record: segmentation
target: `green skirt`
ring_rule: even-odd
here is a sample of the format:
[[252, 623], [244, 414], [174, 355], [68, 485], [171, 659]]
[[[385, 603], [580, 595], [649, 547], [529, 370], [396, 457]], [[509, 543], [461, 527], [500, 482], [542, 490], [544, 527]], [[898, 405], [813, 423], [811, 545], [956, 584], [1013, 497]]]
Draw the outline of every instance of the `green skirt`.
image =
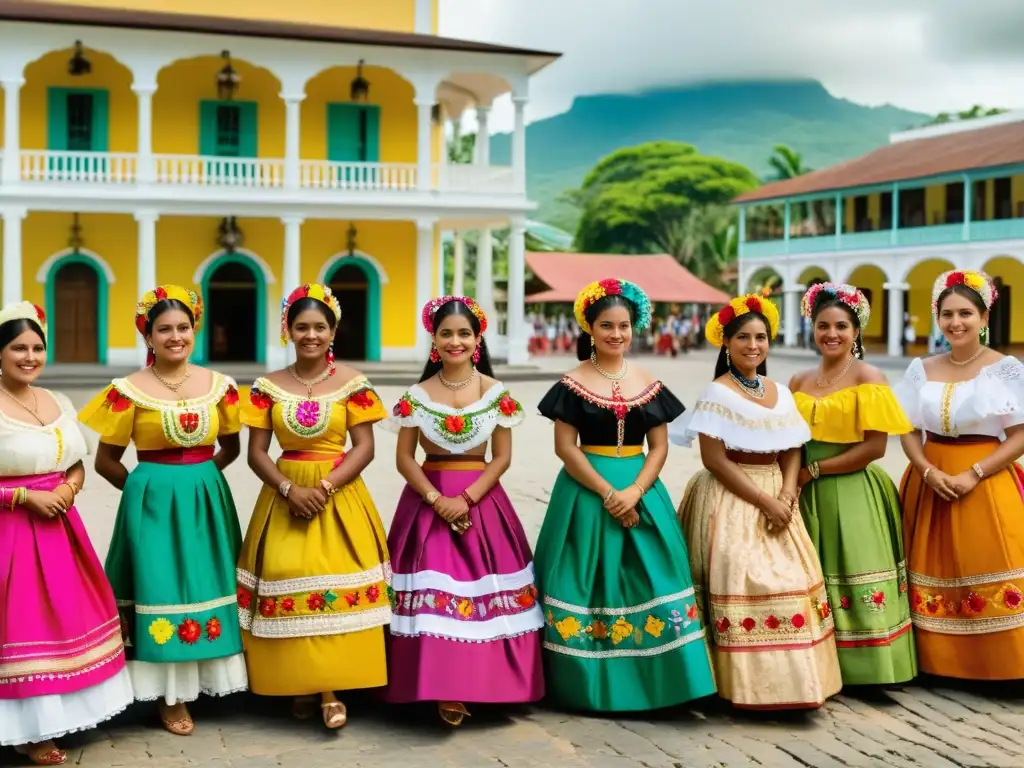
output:
[[[917, 675], [916, 653], [911, 626], [906, 563], [902, 536], [901, 513], [898, 491], [888, 474], [875, 464], [866, 469], [843, 475], [826, 475], [810, 482], [800, 493], [800, 507], [807, 530], [820, 558], [836, 629], [836, 638], [843, 683], [849, 685], [902, 683]], [[805, 447], [808, 462], [819, 461], [838, 455], [851, 446], [810, 441]]]
[[[649, 710], [672, 706], [716, 692], [704, 631], [698, 616], [685, 542], [666, 490], [659, 480], [639, 504], [640, 525], [626, 530], [603, 507], [600, 497], [579, 485], [563, 468], [556, 481], [536, 547], [535, 566], [546, 620], [543, 643], [548, 696], [567, 708], [600, 712]], [[616, 488], [625, 488], [635, 481], [644, 464], [644, 457], [614, 458], [587, 454], [598, 473]]]
[[235, 570], [241, 543], [240, 528], [230, 491], [223, 475], [212, 461], [189, 465], [172, 465], [140, 462], [127, 479], [120, 502], [105, 569], [117, 599], [128, 659], [156, 663], [197, 662], [232, 656], [243, 652], [236, 601]]

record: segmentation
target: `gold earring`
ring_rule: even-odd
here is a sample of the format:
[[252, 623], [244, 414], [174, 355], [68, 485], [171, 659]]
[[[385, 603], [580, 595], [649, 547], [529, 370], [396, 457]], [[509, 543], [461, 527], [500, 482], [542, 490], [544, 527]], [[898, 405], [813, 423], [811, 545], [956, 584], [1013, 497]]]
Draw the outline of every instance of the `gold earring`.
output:
[[731, 357], [728, 349], [726, 349], [726, 356], [727, 366], [731, 368]]

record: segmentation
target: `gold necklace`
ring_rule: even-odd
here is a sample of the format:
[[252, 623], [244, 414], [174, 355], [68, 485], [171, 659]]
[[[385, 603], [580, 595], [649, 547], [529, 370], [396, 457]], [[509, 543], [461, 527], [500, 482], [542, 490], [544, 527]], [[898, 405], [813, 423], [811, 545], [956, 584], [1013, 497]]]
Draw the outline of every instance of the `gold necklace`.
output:
[[171, 382], [166, 379], [159, 373], [154, 365], [149, 368], [157, 380], [170, 391], [176, 394], [179, 390], [190, 377], [191, 375], [190, 367], [186, 364], [185, 374], [178, 382]]
[[838, 375], [826, 381], [822, 382], [822, 372], [819, 367], [819, 374], [816, 380], [816, 383], [819, 388], [828, 388], [832, 386], [846, 375], [856, 358], [852, 354], [846, 364]]
[[32, 397], [33, 403], [32, 408], [22, 402], [4, 387], [0, 386], [0, 390], [9, 398], [31, 414], [41, 426], [46, 426], [38, 414], [38, 401], [34, 391], [31, 387], [27, 387]]
[[450, 390], [455, 391], [463, 389], [476, 379], [477, 373], [476, 369], [474, 367], [470, 377], [461, 381], [455, 382], [450, 381], [445, 378], [442, 371], [437, 372], [438, 378], [441, 384]]
[[297, 372], [294, 365], [290, 365], [288, 370], [293, 379], [306, 388], [307, 392], [307, 400], [313, 400], [312, 391], [313, 387], [327, 380], [332, 372], [331, 366], [326, 367], [321, 373], [312, 379], [307, 380], [300, 377]]
[[973, 362], [982, 355], [986, 348], [982, 345], [972, 356], [965, 361], [961, 362], [954, 359], [951, 351], [948, 356], [949, 362], [960, 367], [966, 366]]
[[614, 381], [618, 381], [624, 378], [628, 371], [628, 364], [625, 358], [622, 359], [620, 370], [615, 373], [611, 373], [602, 368], [598, 361], [595, 349], [591, 356], [590, 361], [599, 374], [608, 379]]

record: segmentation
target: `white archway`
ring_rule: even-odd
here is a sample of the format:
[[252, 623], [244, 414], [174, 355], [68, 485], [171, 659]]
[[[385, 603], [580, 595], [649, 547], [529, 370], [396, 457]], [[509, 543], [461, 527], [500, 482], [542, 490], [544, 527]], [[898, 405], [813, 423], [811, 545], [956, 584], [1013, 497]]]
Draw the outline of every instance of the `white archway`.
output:
[[220, 257], [230, 253], [250, 259], [262, 275], [266, 285], [274, 284], [276, 280], [272, 270], [265, 260], [256, 253], [244, 248], [238, 248], [230, 252], [225, 249], [219, 249], [208, 256], [197, 266], [192, 279], [193, 285], [202, 285], [205, 276], [211, 265], [215, 263]]
[[339, 266], [344, 266], [345, 260], [361, 260], [374, 269], [377, 274], [381, 286], [389, 284], [388, 274], [382, 265], [375, 257], [360, 250], [338, 252], [325, 261], [318, 273], [317, 282], [323, 284], [327, 282], [327, 277], [333, 273]]
[[45, 285], [54, 266], [67, 256], [76, 255], [85, 257], [94, 262], [99, 272], [103, 274], [105, 280], [108, 285], [114, 284], [116, 280], [114, 272], [109, 264], [98, 254], [86, 248], [65, 248], [53, 254], [42, 263], [36, 273], [36, 282]]

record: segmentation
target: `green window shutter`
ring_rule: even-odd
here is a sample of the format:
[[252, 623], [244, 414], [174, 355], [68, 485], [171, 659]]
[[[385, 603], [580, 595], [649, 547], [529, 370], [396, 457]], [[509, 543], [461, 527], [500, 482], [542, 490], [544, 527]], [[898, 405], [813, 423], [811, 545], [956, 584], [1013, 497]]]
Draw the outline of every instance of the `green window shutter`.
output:
[[375, 163], [380, 162], [380, 106], [372, 105], [361, 107], [366, 116], [366, 127], [365, 162], [370, 162]]
[[47, 102], [47, 149], [55, 151], [62, 151], [67, 150], [68, 127], [67, 122], [67, 89], [61, 88], [49, 88]]
[[218, 101], [201, 101], [199, 119], [199, 154], [203, 156], [217, 156], [217, 111]]
[[239, 157], [254, 158], [258, 156], [258, 114], [256, 102], [241, 102], [237, 104], [240, 112], [239, 129]]
[[327, 160], [334, 162], [360, 162], [360, 127], [359, 114], [354, 105], [346, 103], [332, 103], [327, 105]]
[[107, 152], [109, 145], [109, 96], [107, 90], [97, 90], [92, 92], [93, 99], [92, 142], [91, 150], [95, 152]]

